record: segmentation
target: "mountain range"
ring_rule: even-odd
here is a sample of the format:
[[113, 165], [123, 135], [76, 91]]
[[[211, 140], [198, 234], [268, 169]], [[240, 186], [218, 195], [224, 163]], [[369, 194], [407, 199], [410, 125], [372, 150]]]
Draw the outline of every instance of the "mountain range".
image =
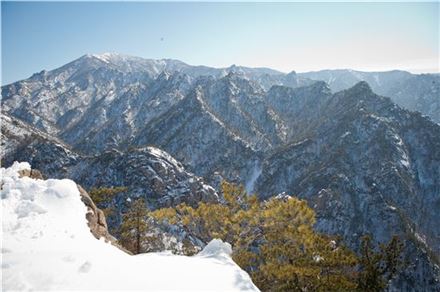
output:
[[317, 230], [341, 236], [352, 248], [358, 248], [359, 237], [369, 233], [382, 243], [395, 234], [405, 239], [405, 258], [409, 265], [390, 286], [395, 290], [435, 291], [440, 288], [440, 233], [438, 228], [440, 203], [440, 76], [435, 74], [416, 75], [402, 71], [378, 72], [361, 72], [350, 70], [329, 70], [305, 73], [284, 73], [265, 68], [249, 68], [236, 66], [220, 69], [203, 66], [191, 66], [176, 60], [151, 60], [109, 53], [100, 55], [86, 55], [55, 70], [38, 72], [29, 78], [2, 87], [2, 164], [9, 165], [15, 160], [26, 161], [49, 177], [69, 177], [87, 188], [112, 185], [127, 186], [129, 191], [113, 203], [123, 209], [123, 201], [131, 197], [144, 196], [152, 208], [176, 205], [181, 202], [222, 201], [218, 186], [222, 179], [245, 185], [247, 192], [255, 192], [262, 200], [283, 193], [305, 198], [318, 214]]

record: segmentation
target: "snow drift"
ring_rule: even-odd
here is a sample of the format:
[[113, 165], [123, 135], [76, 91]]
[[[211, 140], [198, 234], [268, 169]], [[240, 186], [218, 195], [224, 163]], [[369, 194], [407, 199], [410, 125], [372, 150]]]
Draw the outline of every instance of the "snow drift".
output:
[[72, 180], [38, 180], [19, 176], [17, 172], [23, 169], [30, 169], [29, 163], [15, 163], [9, 168], [0, 170], [1, 180], [2, 220], [2, 290], [159, 290], [203, 290], [254, 291], [258, 290], [251, 280], [248, 274], [239, 268], [230, 258], [231, 246], [219, 240], [214, 240], [198, 255], [191, 257], [173, 255], [169, 252], [153, 253], [131, 256], [102, 240], [95, 239], [88, 228], [85, 215], [88, 210], [81, 200], [77, 186]]

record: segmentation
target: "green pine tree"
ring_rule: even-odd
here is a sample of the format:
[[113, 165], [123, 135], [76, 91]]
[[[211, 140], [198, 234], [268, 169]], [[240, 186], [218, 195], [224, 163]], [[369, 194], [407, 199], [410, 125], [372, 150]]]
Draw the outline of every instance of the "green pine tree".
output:
[[138, 254], [142, 252], [142, 243], [147, 240], [146, 233], [149, 228], [148, 221], [149, 215], [149, 211], [143, 199], [141, 198], [135, 200], [131, 203], [129, 208], [127, 212], [122, 215], [122, 223], [120, 227], [120, 241], [123, 246], [135, 254]]
[[380, 244], [378, 249], [373, 245], [371, 236], [364, 236], [361, 245], [360, 270], [358, 278], [358, 291], [382, 291], [386, 288], [388, 283], [397, 273], [403, 266], [401, 255], [403, 248], [403, 243], [399, 238], [395, 236], [386, 244]]
[[98, 188], [94, 188], [90, 189], [89, 194], [96, 206], [101, 209], [104, 213], [106, 217], [114, 215], [114, 208], [111, 203], [116, 196], [117, 195], [128, 190], [127, 189], [126, 187], [100, 187]]
[[169, 208], [165, 210], [155, 211], [153, 216], [158, 220], [166, 220], [170, 222], [180, 222], [188, 232], [207, 242], [215, 238], [219, 238], [232, 244], [234, 261], [251, 275], [254, 282], [261, 290], [276, 291], [347, 291], [357, 288], [353, 273], [356, 257], [354, 253], [342, 246], [332, 246], [333, 239], [317, 233], [312, 229], [315, 222], [315, 215], [312, 209], [307, 206], [306, 202], [295, 198], [284, 200], [272, 199], [266, 202], [260, 202], [256, 196], [248, 196], [242, 186], [238, 186], [222, 181], [222, 192], [225, 204], [200, 203], [196, 209], [183, 203], [176, 207], [174, 212]]
[[248, 196], [243, 187], [221, 182], [224, 203], [200, 203], [196, 208], [183, 204], [173, 208], [160, 209], [153, 212], [152, 217], [156, 220], [181, 225], [190, 234], [200, 239], [206, 243], [215, 238], [229, 242], [233, 248], [233, 259], [242, 268], [248, 272], [257, 286], [264, 291], [378, 291], [385, 288], [388, 281], [399, 269], [399, 258], [402, 248], [400, 241], [396, 238], [387, 245], [382, 245], [379, 252], [374, 252], [369, 240], [364, 240], [362, 258], [359, 260], [355, 253], [344, 246], [337, 238], [318, 233], [313, 228], [316, 221], [314, 212], [305, 201], [293, 197], [281, 200], [274, 198], [262, 202], [255, 196]]

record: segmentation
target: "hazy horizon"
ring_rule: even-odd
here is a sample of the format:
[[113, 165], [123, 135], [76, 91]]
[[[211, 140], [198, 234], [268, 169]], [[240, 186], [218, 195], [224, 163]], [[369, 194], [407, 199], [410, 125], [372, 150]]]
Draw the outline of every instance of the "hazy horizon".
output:
[[133, 57], [138, 57], [143, 59], [156, 60], [173, 60], [180, 61], [188, 65], [193, 66], [204, 66], [219, 69], [225, 69], [234, 66], [244, 67], [258, 69], [270, 69], [279, 72], [283, 74], [287, 74], [291, 72], [302, 73], [307, 73], [323, 71], [330, 70], [348, 70], [362, 72], [373, 73], [377, 73], [395, 71], [404, 71], [408, 72], [412, 74], [440, 74], [440, 71], [436, 72], [415, 71], [400, 69], [396, 69], [372, 70], [367, 70], [348, 68], [323, 68], [315, 70], [304, 71], [300, 71], [293, 69], [289, 71], [283, 71], [278, 69], [265, 66], [249, 66], [238, 64], [231, 64], [228, 66], [211, 66], [204, 64], [192, 64], [183, 60], [178, 59], [174, 58], [151, 58], [139, 56], [132, 55], [116, 52], [102, 52], [98, 53], [90, 53], [84, 54], [65, 63], [52, 68], [42, 68], [21, 79], [14, 80], [8, 83], [2, 83], [2, 85], [7, 85], [19, 81], [24, 80], [30, 77], [34, 74], [38, 73], [44, 70], [47, 71], [51, 71], [59, 68], [82, 57], [86, 55], [100, 55], [109, 53], [114, 54], [118, 54]]
[[218, 68], [225, 68], [234, 64], [247, 67], [264, 67], [287, 73], [292, 71], [305, 72], [333, 69], [349, 69], [359, 71], [375, 72], [402, 70], [417, 74], [422, 73], [439, 73], [439, 3], [217, 3], [109, 2], [2, 2], [2, 85], [24, 79], [41, 70], [52, 70], [89, 53], [115, 52], [150, 59], [176, 59], [191, 65], [201, 65]]

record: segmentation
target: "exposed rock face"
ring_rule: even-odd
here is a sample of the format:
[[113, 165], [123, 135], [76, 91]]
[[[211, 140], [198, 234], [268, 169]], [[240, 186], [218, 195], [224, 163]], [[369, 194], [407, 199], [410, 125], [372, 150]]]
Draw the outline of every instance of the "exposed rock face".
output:
[[350, 70], [322, 70], [322, 71], [303, 73], [298, 74], [303, 78], [307, 78], [315, 80], [321, 80], [328, 83], [333, 92], [335, 92], [349, 88], [361, 81], [366, 81], [372, 87], [373, 91], [379, 94], [390, 97], [394, 102], [407, 109], [419, 112], [430, 117], [435, 122], [440, 123], [440, 74], [425, 74], [415, 75], [408, 72], [395, 70], [386, 72], [365, 72]]
[[101, 154], [92, 156], [83, 155], [70, 150], [64, 143], [52, 137], [17, 119], [2, 115], [2, 149], [7, 150], [2, 153], [2, 164], [10, 164], [14, 161], [25, 159], [36, 168], [40, 169], [45, 176], [57, 178], [69, 177], [87, 188], [95, 187], [128, 186], [128, 191], [120, 200], [125, 201], [129, 195], [133, 198], [143, 196], [152, 208], [174, 206], [183, 202], [195, 206], [199, 201], [214, 202], [219, 200], [217, 192], [201, 178], [185, 170], [184, 166], [164, 151], [153, 147], [135, 148], [122, 152], [114, 149], [106, 151]]
[[44, 179], [43, 176], [39, 170], [31, 169], [30, 170], [26, 169], [21, 169], [23, 170], [18, 171], [19, 176], [22, 177], [29, 177], [35, 179]]
[[78, 185], [78, 187], [81, 197], [81, 199], [87, 207], [88, 211], [86, 217], [88, 221], [88, 225], [93, 235], [98, 239], [103, 237], [107, 241], [109, 241], [113, 243], [117, 240], [109, 234], [106, 219], [103, 211], [96, 207], [93, 201], [88, 194], [82, 187]]
[[45, 133], [12, 116], [3, 113], [0, 115], [1, 131], [1, 165], [10, 165], [15, 161], [21, 161], [24, 159], [36, 168], [41, 170], [44, 175], [48, 177], [61, 178], [68, 176], [67, 172], [67, 168], [77, 162], [78, 156], [73, 150], [59, 139]]
[[440, 75], [428, 74], [423, 74], [421, 75], [417, 75], [403, 82], [400, 82], [387, 89], [383, 94], [390, 97], [398, 104], [408, 109], [419, 112], [431, 118], [435, 123], [440, 123]]
[[[405, 256], [411, 262], [402, 277], [393, 283], [395, 289], [429, 291], [439, 289], [439, 270], [440, 236], [436, 223], [440, 221], [437, 210], [440, 206], [440, 126], [419, 114], [404, 110], [387, 98], [374, 94], [369, 85], [374, 81], [373, 90], [388, 90], [387, 84], [395, 84], [402, 100], [418, 100], [420, 91], [428, 100], [437, 93], [436, 76], [416, 76], [423, 81], [414, 81], [414, 75], [402, 71], [372, 77], [340, 78], [340, 86], [350, 86], [362, 78], [369, 79], [343, 91], [332, 94], [331, 89], [337, 88], [336, 83], [313, 82], [294, 73], [285, 75], [275, 71], [237, 67], [222, 69], [189, 66], [180, 62], [126, 59], [116, 56], [86, 56], [66, 66], [2, 88], [5, 98], [1, 103], [9, 114], [26, 120], [44, 131], [37, 130], [20, 120], [8, 116], [2, 124], [3, 145], [2, 163], [7, 164], [15, 160], [25, 160], [37, 165], [44, 175], [73, 178], [87, 188], [94, 186], [128, 186], [133, 197], [144, 196], [153, 208], [186, 202], [195, 205], [199, 200], [214, 201], [219, 197], [204, 181], [216, 186], [222, 178], [245, 184], [247, 191], [255, 191], [263, 198], [285, 192], [305, 198], [318, 214], [317, 229], [340, 235], [355, 249], [362, 234], [372, 233], [377, 240], [384, 241], [396, 233], [406, 240]], [[118, 209], [123, 210], [125, 195], [114, 202]], [[178, 160], [171, 159], [162, 151], [148, 145], [164, 149]], [[54, 111], [49, 113], [48, 102], [53, 102]]]
[[[222, 175], [230, 179], [237, 180], [241, 177], [246, 177], [247, 165], [251, 161], [254, 151], [249, 143], [238, 135], [236, 131], [224, 123], [215, 112], [211, 110], [203, 98], [203, 95], [200, 88], [197, 88], [184, 99], [158, 119], [149, 124], [133, 142], [138, 145], [152, 144], [165, 150], [173, 154], [176, 158], [196, 172], [197, 175], [208, 177], [212, 176], [216, 171], [220, 171]], [[241, 157], [250, 159], [248, 161], [243, 159], [233, 160], [238, 153]], [[220, 167], [226, 163], [231, 163], [231, 167], [227, 169]]]
[[[438, 267], [440, 250], [438, 229], [433, 225], [440, 220], [439, 214], [431, 208], [440, 204], [439, 192], [440, 164], [440, 128], [417, 114], [404, 111], [397, 107], [388, 99], [377, 96], [371, 91], [366, 83], [361, 83], [352, 88], [334, 95], [326, 104], [321, 112], [321, 120], [326, 122], [318, 122], [310, 132], [310, 138], [277, 150], [263, 162], [261, 174], [255, 184], [255, 190], [259, 193], [268, 196], [286, 191], [306, 199], [317, 212], [318, 218], [317, 228], [323, 231], [341, 235], [355, 248], [358, 244], [360, 234], [372, 233], [378, 241], [388, 241], [392, 235], [396, 234], [406, 239], [406, 259], [410, 262], [411, 270], [395, 283], [395, 288], [406, 290], [420, 290], [419, 283], [434, 290], [438, 288], [440, 274]], [[414, 274], [422, 274], [429, 270], [432, 271], [415, 281]], [[425, 177], [429, 172], [429, 179]]]
[[200, 201], [211, 202], [215, 202], [219, 200], [218, 195], [214, 188], [205, 183], [202, 178], [196, 176], [186, 171], [183, 166], [167, 153], [154, 147], [145, 147], [147, 148], [133, 149], [126, 152], [122, 152], [115, 150], [109, 150], [100, 155], [84, 159], [69, 170], [72, 178], [79, 182], [88, 188], [92, 187], [107, 186], [127, 186], [129, 190], [122, 199], [142, 197], [149, 203], [151, 208], [174, 206], [184, 202], [194, 206]]
[[380, 72], [365, 72], [347, 69], [337, 69], [335, 70], [324, 70], [312, 72], [299, 73], [300, 76], [314, 80], [321, 80], [327, 83], [330, 87], [335, 92], [347, 89], [361, 81], [366, 81], [375, 92], [379, 92], [382, 87], [390, 86], [392, 84], [405, 81], [413, 77], [414, 75], [408, 72], [399, 70]]
[[159, 116], [186, 96], [199, 76], [209, 76], [213, 78], [221, 78], [231, 73], [260, 83], [266, 88], [276, 84], [286, 84], [297, 86], [313, 82], [304, 80], [292, 73], [287, 75], [277, 71], [263, 68], [255, 69], [236, 66], [222, 69], [218, 69], [201, 66], [191, 66], [177, 60], [151, 60], [115, 54], [106, 54], [102, 55], [86, 55], [58, 69], [34, 74], [31, 78], [2, 87], [2, 106], [4, 111], [50, 134], [56, 135], [74, 147], [86, 153], [97, 153], [104, 149], [123, 146], [150, 121]]

